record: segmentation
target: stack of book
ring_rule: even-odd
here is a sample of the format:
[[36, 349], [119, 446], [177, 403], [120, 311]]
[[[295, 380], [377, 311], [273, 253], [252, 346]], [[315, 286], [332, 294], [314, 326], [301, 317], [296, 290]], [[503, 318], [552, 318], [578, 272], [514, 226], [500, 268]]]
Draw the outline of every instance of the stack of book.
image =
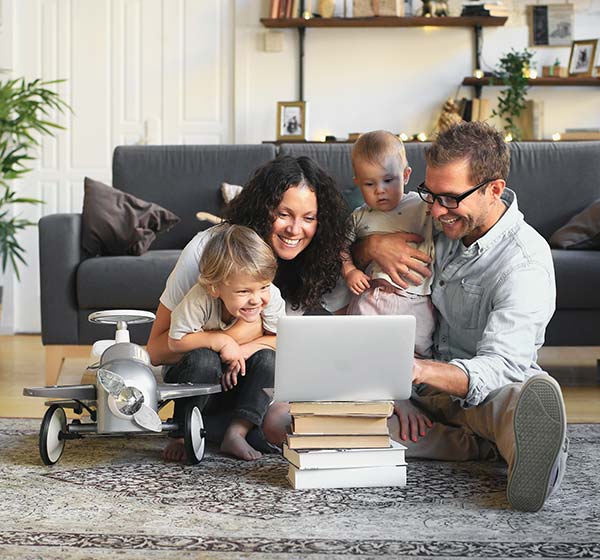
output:
[[391, 486], [405, 486], [406, 479], [405, 447], [390, 438], [387, 419], [393, 412], [393, 403], [388, 401], [368, 402], [291, 402], [292, 431], [283, 447], [283, 454], [290, 464], [288, 470], [288, 480], [295, 489]]
[[481, 0], [465, 0], [463, 4], [461, 16], [482, 16], [505, 17], [509, 17], [509, 11], [506, 5], [505, 5], [499, 0], [494, 1], [490, 0], [485, 1]]

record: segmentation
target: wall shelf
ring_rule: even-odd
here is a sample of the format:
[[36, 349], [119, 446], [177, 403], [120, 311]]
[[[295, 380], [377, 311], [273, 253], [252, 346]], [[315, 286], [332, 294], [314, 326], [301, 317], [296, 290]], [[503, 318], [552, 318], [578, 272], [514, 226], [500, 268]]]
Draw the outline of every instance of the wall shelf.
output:
[[426, 27], [430, 26], [439, 27], [491, 27], [504, 25], [507, 19], [506, 17], [473, 16], [469, 17], [429, 17], [415, 16], [405, 17], [379, 16], [378, 17], [356, 18], [313, 18], [309, 19], [297, 18], [281, 18], [275, 19], [263, 18], [259, 21], [267, 28], [306, 28], [363, 27]]
[[482, 33], [482, 27], [496, 27], [503, 26], [508, 19], [504, 17], [478, 16], [460, 17], [429, 17], [417, 16], [403, 17], [380, 16], [364, 18], [312, 18], [308, 19], [300, 18], [261, 18], [260, 21], [265, 28], [297, 28], [299, 41], [298, 50], [298, 100], [304, 101], [304, 45], [306, 28], [353, 28], [430, 27], [472, 28], [474, 32], [474, 58], [475, 68], [481, 68], [480, 60]]
[[[528, 82], [529, 86], [593, 86], [600, 87], [600, 78], [586, 77], [539, 77], [541, 78], [529, 79]], [[486, 86], [505, 87], [501, 80], [494, 79], [492, 84], [489, 78], [483, 78], [465, 77], [462, 82], [463, 85], [478, 87]]]

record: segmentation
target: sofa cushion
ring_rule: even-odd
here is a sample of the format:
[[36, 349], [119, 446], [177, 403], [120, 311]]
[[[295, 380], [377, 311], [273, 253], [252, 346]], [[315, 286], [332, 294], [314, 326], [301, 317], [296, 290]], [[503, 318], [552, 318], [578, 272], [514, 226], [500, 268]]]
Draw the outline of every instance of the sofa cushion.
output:
[[596, 279], [600, 278], [600, 252], [576, 250], [568, 250], [552, 249], [552, 255], [555, 269], [557, 290], [557, 309], [600, 309], [600, 292], [597, 288], [597, 283]]
[[160, 296], [164, 289], [166, 281], [181, 252], [177, 250], [152, 250], [141, 256], [98, 257], [85, 260], [78, 267], [76, 277], [76, 285], [78, 305], [80, 309], [111, 309], [122, 308], [155, 311], [158, 306]]
[[554, 233], [550, 239], [550, 245], [555, 248], [576, 250], [577, 249], [585, 250], [600, 249], [600, 200], [597, 200], [583, 211], [577, 214], [566, 224]]
[[181, 224], [159, 237], [152, 245], [152, 249], [182, 249], [199, 230], [210, 227], [210, 223], [203, 224], [197, 221], [196, 214], [199, 210], [219, 216], [222, 212], [222, 200], [220, 186], [222, 182], [241, 185], [246, 184], [257, 168], [275, 157], [275, 146], [271, 144], [255, 145], [189, 145], [167, 146], [120, 146], [115, 149], [113, 157], [113, 183], [126, 192], [169, 208], [181, 218]]
[[84, 181], [84, 193], [82, 227], [82, 247], [87, 256], [130, 255], [140, 255], [146, 252], [158, 234], [169, 229], [179, 222], [179, 218], [168, 210], [156, 204], [146, 201], [94, 180], [86, 177]]

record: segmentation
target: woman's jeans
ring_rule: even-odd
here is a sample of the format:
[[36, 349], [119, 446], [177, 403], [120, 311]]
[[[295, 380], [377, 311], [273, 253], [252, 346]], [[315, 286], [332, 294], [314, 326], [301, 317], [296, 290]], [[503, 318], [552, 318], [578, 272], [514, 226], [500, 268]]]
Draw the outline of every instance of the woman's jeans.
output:
[[[203, 413], [208, 439], [215, 442], [221, 441], [228, 425], [235, 418], [249, 421], [260, 429], [271, 399], [263, 389], [274, 387], [275, 352], [269, 348], [258, 351], [246, 360], [246, 376], [237, 375], [237, 384], [232, 390], [215, 394], [175, 400], [174, 419], [182, 428], [186, 412], [195, 405]], [[200, 348], [189, 352], [165, 374], [165, 383], [196, 383], [219, 384], [223, 371], [223, 365], [217, 352], [206, 348]], [[176, 433], [170, 433], [174, 437], [182, 437], [181, 427]]]

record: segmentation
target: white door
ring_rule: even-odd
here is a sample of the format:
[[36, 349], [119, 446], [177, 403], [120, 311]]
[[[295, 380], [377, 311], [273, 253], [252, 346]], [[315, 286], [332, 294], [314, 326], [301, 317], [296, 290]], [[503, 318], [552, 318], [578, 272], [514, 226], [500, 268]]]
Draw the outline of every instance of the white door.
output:
[[[20, 193], [47, 201], [43, 206], [20, 209], [20, 213], [34, 221], [47, 214], [59, 212], [81, 212], [83, 197], [83, 180], [86, 175], [110, 184], [112, 151], [116, 145], [141, 143], [158, 144], [216, 144], [233, 142], [233, 109], [232, 86], [233, 64], [233, 0], [1, 0], [4, 14], [8, 14], [13, 47], [11, 77], [67, 79], [56, 88], [73, 109], [73, 113], [56, 117], [67, 129], [52, 139], [45, 138], [35, 168], [18, 186]], [[19, 237], [27, 252], [28, 267], [21, 267], [21, 280], [8, 279], [9, 302], [6, 306], [1, 329], [19, 332], [40, 332], [37, 228], [30, 228]]]

